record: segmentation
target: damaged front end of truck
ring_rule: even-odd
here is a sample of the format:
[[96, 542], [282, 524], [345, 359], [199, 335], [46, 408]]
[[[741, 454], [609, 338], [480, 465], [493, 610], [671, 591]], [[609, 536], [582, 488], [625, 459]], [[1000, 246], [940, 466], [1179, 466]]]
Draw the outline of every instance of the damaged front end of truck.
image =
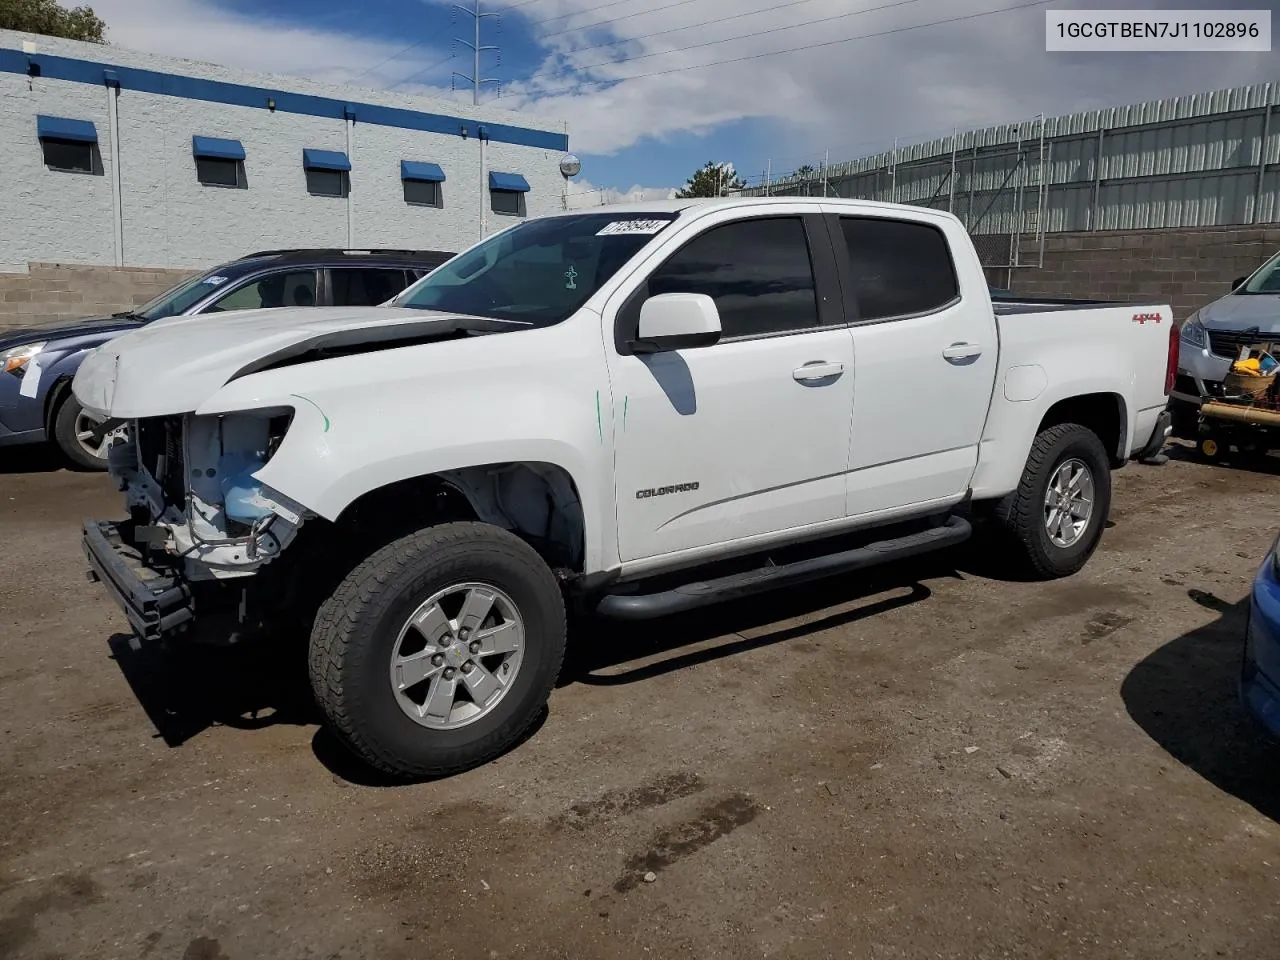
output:
[[177, 415], [130, 420], [126, 439], [109, 450], [109, 471], [127, 500], [128, 521], [86, 521], [83, 540], [92, 575], [109, 589], [141, 639], [152, 640], [187, 629], [197, 610], [231, 616], [231, 640], [276, 605], [281, 578], [252, 576], [279, 559], [310, 515], [305, 508], [253, 477], [271, 460], [290, 426], [294, 411], [269, 409], [222, 416]]

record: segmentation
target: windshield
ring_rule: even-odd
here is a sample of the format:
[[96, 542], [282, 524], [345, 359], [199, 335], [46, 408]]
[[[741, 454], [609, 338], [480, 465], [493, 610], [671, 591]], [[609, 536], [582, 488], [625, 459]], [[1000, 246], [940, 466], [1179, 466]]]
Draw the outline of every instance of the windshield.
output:
[[131, 313], [148, 321], [153, 321], [180, 314], [211, 293], [213, 289], [225, 283], [228, 277], [220, 275], [216, 270], [210, 273], [202, 274], [183, 281]]
[[1250, 277], [1246, 283], [1239, 287], [1233, 292], [1237, 294], [1280, 294], [1280, 252], [1265, 263]]
[[527, 221], [496, 235], [432, 272], [398, 298], [395, 305], [529, 323], [544, 327], [567, 319], [633, 256], [675, 218], [676, 213], [588, 213]]

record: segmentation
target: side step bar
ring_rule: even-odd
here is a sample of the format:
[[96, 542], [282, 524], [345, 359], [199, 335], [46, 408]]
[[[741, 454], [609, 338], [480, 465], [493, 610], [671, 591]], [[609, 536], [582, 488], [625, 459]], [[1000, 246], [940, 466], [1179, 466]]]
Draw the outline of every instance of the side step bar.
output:
[[772, 565], [707, 581], [686, 584], [664, 592], [644, 595], [609, 594], [603, 597], [595, 611], [599, 615], [618, 619], [637, 620], [657, 618], [786, 586], [791, 586], [832, 575], [880, 565], [945, 548], [968, 539], [972, 531], [970, 523], [961, 517], [950, 517], [944, 525], [894, 539], [877, 542], [858, 548], [781, 565]]

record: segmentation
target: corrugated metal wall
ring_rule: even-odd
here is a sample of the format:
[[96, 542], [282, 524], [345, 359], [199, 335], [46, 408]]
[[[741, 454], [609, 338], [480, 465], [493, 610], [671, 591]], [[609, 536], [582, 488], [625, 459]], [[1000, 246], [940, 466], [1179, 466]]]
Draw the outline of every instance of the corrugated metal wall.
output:
[[[1280, 82], [975, 130], [826, 168], [826, 195], [911, 203], [951, 210], [964, 220], [972, 233], [1027, 237], [1049, 232], [1208, 226], [1270, 222], [1280, 218], [1280, 146]], [[822, 195], [822, 181], [791, 179], [743, 192], [754, 195]]]

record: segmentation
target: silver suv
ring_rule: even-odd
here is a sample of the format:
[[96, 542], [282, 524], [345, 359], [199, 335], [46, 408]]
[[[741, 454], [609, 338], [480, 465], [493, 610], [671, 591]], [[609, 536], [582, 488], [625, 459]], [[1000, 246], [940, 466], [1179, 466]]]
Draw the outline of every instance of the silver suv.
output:
[[1250, 275], [1236, 280], [1230, 293], [1193, 313], [1182, 326], [1178, 374], [1170, 399], [1176, 430], [1193, 425], [1201, 402], [1205, 399], [1224, 395], [1223, 381], [1242, 346], [1273, 339], [1280, 340], [1280, 253], [1277, 253]]

